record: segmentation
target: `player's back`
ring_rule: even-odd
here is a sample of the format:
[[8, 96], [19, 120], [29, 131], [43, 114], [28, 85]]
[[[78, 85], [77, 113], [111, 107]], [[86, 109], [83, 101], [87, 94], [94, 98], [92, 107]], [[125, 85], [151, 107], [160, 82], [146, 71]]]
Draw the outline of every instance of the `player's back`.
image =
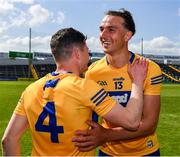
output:
[[68, 74], [56, 75], [52, 76], [49, 74], [43, 78], [29, 86], [24, 93], [23, 103], [24, 105], [24, 109], [26, 113], [30, 127], [32, 135], [32, 142], [33, 146], [32, 151], [32, 155], [45, 155], [43, 156], [52, 155], [74, 155], [93, 156], [95, 151], [85, 152], [79, 152], [72, 142], [72, 138], [74, 135], [75, 130], [82, 129], [87, 129], [88, 127], [85, 121], [91, 119], [92, 115], [92, 110], [89, 105], [89, 102], [87, 102], [87, 106], [84, 105], [85, 101], [81, 99], [86, 96], [86, 91], [85, 93], [81, 90], [84, 85], [82, 79], [73, 74], [66, 73]]

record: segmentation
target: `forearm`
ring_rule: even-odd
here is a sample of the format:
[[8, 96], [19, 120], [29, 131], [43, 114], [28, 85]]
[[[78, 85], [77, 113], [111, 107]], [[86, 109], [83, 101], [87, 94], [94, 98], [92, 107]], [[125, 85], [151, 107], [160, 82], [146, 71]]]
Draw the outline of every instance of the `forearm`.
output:
[[106, 128], [105, 134], [106, 142], [120, 140], [130, 140], [130, 139], [143, 137], [153, 133], [155, 131], [156, 127], [157, 126], [152, 126], [142, 122], [139, 127], [138, 130], [134, 131], [129, 131], [120, 127], [113, 128], [107, 129]]
[[19, 115], [13, 114], [4, 133], [2, 140], [3, 154], [3, 155], [10, 156], [20, 155], [20, 140], [22, 135], [28, 126], [28, 122], [26, 117], [25, 116], [21, 116]]
[[139, 128], [135, 131], [129, 131], [125, 129], [119, 128], [114, 128], [108, 131], [106, 131], [108, 135], [107, 134], [107, 138], [109, 138], [109, 141], [114, 140], [124, 140], [128, 139], [137, 138], [141, 137], [146, 136], [153, 133], [156, 129], [158, 123], [160, 108], [160, 96], [154, 96], [148, 95], [150, 96], [145, 95], [144, 98], [143, 116], [142, 116]]
[[20, 156], [20, 144], [19, 140], [14, 140], [13, 138], [11, 139], [6, 139], [2, 141], [3, 155], [4, 156]]
[[137, 130], [139, 126], [141, 118], [143, 105], [143, 85], [139, 84], [140, 85], [133, 83], [132, 86], [132, 93], [129, 101], [126, 107], [125, 108], [118, 104], [115, 105], [108, 113], [103, 116], [103, 118], [110, 122], [112, 124], [116, 126], [120, 126], [126, 129], [133, 130]]
[[131, 119], [135, 120], [134, 121], [134, 123], [139, 123], [141, 119], [143, 107], [143, 84], [133, 83], [132, 85], [132, 89], [131, 96], [129, 100], [126, 108], [129, 113], [128, 117], [130, 115], [131, 115]]

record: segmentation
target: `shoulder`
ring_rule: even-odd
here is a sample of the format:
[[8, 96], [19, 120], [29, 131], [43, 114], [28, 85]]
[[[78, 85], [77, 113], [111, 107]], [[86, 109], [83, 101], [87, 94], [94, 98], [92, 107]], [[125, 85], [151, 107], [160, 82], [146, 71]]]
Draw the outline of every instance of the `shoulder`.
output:
[[86, 94], [92, 90], [95, 90], [101, 88], [95, 81], [87, 78], [74, 77], [76, 78], [70, 80], [73, 82], [71, 82], [72, 86], [76, 87], [73, 89], [77, 89], [81, 92], [85, 94]]
[[145, 56], [141, 56], [136, 54], [136, 58], [145, 58], [148, 62], [148, 73], [157, 73], [161, 74], [161, 69], [159, 65], [155, 62], [149, 59], [144, 57]]
[[95, 86], [96, 82], [92, 80], [84, 78], [82, 78], [74, 74], [69, 74], [61, 78], [59, 82], [56, 87], [57, 90], [64, 91], [68, 92], [69, 91], [76, 92], [80, 93], [78, 92], [84, 92], [84, 89], [88, 88], [86, 89], [93, 87], [91, 86]]
[[106, 65], [107, 67], [106, 57], [104, 56], [103, 58], [91, 64], [85, 74], [85, 77], [91, 78], [91, 75], [93, 75], [99, 72], [103, 69], [105, 69]]
[[92, 88], [96, 86], [98, 86], [98, 85], [95, 81], [90, 79], [77, 77], [78, 78], [74, 78], [72, 81], [73, 85], [81, 89], [82, 90], [84, 90], [85, 88], [89, 89], [87, 88]]
[[28, 86], [26, 87], [25, 91], [28, 92], [33, 92], [41, 88], [42, 90], [44, 86], [49, 77], [49, 74], [47, 74], [47, 75], [32, 83]]
[[153, 71], [156, 70], [157, 72], [161, 72], [161, 69], [159, 65], [153, 61], [149, 60], [149, 70]]
[[147, 75], [152, 78], [155, 77], [162, 77], [162, 72], [160, 66], [158, 64], [151, 60], [147, 60], [149, 61], [148, 70], [148, 74]]
[[88, 71], [91, 70], [98, 68], [99, 66], [103, 66], [106, 62], [106, 57], [104, 56], [103, 58], [99, 60], [94, 62], [89, 66]]

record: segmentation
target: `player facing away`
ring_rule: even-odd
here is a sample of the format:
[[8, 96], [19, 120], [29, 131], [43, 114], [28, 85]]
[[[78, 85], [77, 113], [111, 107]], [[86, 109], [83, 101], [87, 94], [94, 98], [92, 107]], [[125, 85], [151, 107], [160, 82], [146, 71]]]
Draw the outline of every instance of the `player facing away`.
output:
[[[112, 124], [105, 119], [102, 124], [105, 129], [95, 124], [92, 125], [95, 127], [94, 131], [88, 132], [89, 135], [82, 131], [77, 131], [78, 135], [85, 135], [85, 137], [76, 138], [72, 141], [76, 142], [76, 146], [79, 146], [81, 151], [86, 151], [99, 145], [103, 145], [99, 148], [101, 150], [99, 155], [112, 156], [142, 156], [146, 155], [151, 156], [160, 155], [159, 148], [159, 143], [155, 132], [157, 125], [159, 116], [160, 108], [160, 92], [162, 80], [162, 73], [160, 68], [157, 64], [152, 61], [148, 60], [149, 63], [147, 76], [144, 82], [143, 90], [144, 94], [143, 101], [143, 112], [140, 127], [135, 131], [129, 131], [125, 129], [117, 128]], [[120, 10], [112, 10], [108, 11], [102, 20], [100, 26], [100, 39], [103, 50], [105, 54], [105, 57], [91, 65], [88, 70], [86, 74], [86, 78], [91, 79], [95, 81], [101, 85], [108, 92], [110, 96], [117, 100], [120, 104], [126, 107], [132, 92], [132, 82], [128, 74], [128, 63], [133, 64], [137, 58], [144, 58], [128, 50], [128, 43], [130, 39], [131, 39], [135, 32], [135, 26], [133, 18], [130, 12], [124, 9]]]
[[28, 86], [22, 94], [20, 99], [8, 125], [5, 131], [2, 141], [3, 151], [3, 155], [20, 155], [20, 138], [28, 127], [30, 128], [32, 139], [32, 155], [37, 156], [41, 155], [46, 156], [59, 156], [63, 155], [74, 156], [91, 156], [95, 155], [95, 149], [87, 152], [80, 152], [76, 146], [75, 148], [72, 138], [74, 135], [76, 129], [88, 129], [88, 125], [84, 122], [88, 120], [92, 120], [93, 112], [94, 111], [99, 115], [106, 119], [115, 125], [123, 127], [130, 130], [136, 130], [139, 125], [141, 117], [143, 105], [142, 91], [148, 65], [145, 60], [137, 60], [134, 65], [129, 67], [129, 72], [132, 78], [132, 93], [127, 108], [124, 108], [113, 99], [109, 95], [104, 89], [95, 82], [91, 80], [80, 78], [79, 75], [86, 70], [89, 58], [87, 45], [86, 44], [86, 37], [80, 32], [72, 28], [66, 28], [60, 30], [53, 35], [51, 41], [51, 48], [57, 67], [56, 71], [49, 74]]

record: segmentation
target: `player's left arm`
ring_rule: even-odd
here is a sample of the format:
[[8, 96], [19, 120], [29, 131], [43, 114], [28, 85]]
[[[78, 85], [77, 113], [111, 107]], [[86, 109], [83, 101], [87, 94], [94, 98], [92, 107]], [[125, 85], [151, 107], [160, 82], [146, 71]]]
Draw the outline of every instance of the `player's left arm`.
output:
[[11, 118], [7, 127], [5, 131], [1, 143], [2, 141], [3, 154], [1, 155], [6, 156], [20, 156], [20, 139], [23, 134], [27, 128], [28, 127], [28, 123], [27, 118], [26, 116], [18, 115], [14, 113]]

